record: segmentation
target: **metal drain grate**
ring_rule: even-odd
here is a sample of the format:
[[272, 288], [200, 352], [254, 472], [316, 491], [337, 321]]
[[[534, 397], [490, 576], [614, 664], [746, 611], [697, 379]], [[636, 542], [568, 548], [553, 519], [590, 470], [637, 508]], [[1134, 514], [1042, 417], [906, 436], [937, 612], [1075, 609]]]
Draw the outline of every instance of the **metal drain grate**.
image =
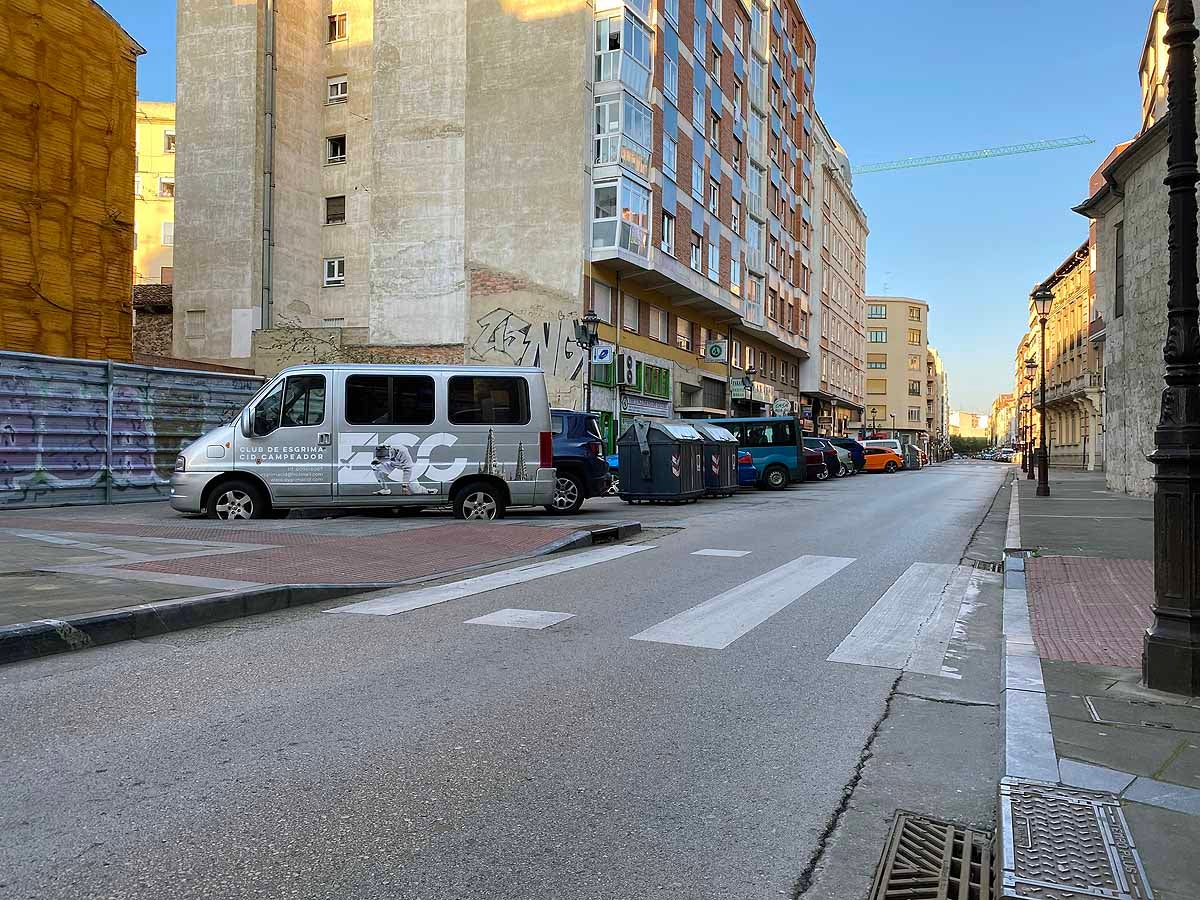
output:
[[989, 832], [973, 830], [957, 825], [899, 811], [896, 817], [886, 850], [878, 868], [869, 900], [995, 900], [991, 891], [992, 873], [992, 836]]

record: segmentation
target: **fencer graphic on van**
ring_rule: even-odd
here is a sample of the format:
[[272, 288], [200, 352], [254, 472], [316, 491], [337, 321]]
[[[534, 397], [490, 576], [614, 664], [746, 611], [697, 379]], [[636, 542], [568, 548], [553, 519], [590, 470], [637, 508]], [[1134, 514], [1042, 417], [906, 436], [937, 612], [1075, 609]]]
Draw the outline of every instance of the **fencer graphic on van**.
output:
[[497, 518], [511, 505], [544, 505], [553, 501], [555, 481], [549, 408], [541, 369], [451, 366], [315, 365], [287, 368], [268, 383], [235, 420], [203, 436], [180, 453], [172, 481], [171, 504], [176, 510], [224, 519], [258, 518], [294, 508], [397, 505], [417, 507], [449, 504], [461, 518]]

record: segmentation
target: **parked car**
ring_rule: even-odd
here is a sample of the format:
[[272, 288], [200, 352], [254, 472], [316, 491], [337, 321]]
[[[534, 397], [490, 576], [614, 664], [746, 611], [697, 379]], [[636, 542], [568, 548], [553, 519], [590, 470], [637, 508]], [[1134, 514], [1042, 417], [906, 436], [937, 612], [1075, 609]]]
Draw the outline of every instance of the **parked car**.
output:
[[899, 440], [895, 439], [870, 439], [862, 442], [865, 448], [876, 447], [880, 447], [890, 449], [903, 458], [903, 446]]
[[791, 417], [751, 417], [747, 418], [718, 418], [703, 420], [726, 428], [739, 439], [739, 453], [746, 451], [751, 454], [758, 476], [760, 487], [781, 490], [787, 487], [789, 483], [805, 480], [807, 467], [802, 465], [802, 432], [796, 420]]
[[[805, 448], [820, 450], [825, 456], [831, 472], [837, 477], [845, 477], [854, 473], [855, 469], [852, 458], [848, 450], [836, 446], [826, 439], [818, 437], [804, 437]], [[833, 457], [828, 456], [832, 450]]]
[[820, 450], [804, 448], [803, 452], [805, 457], [807, 478], [811, 480], [822, 481], [830, 478], [830, 472], [824, 452]]
[[868, 446], [866, 450], [866, 472], [885, 472], [890, 474], [904, 468], [904, 459], [900, 454], [888, 447], [874, 447]]
[[845, 449], [849, 451], [853, 459], [856, 471], [862, 471], [865, 465], [865, 448], [862, 443], [851, 438], [833, 437], [827, 439], [834, 445]]
[[738, 457], [738, 485], [744, 487], [753, 487], [758, 483], [759, 479], [756, 467], [754, 466], [752, 454], [748, 451], [743, 451], [739, 450]]
[[603, 453], [603, 443], [598, 415], [563, 409], [551, 409], [551, 430], [553, 434], [553, 456], [556, 473], [555, 495], [552, 503], [545, 505], [548, 511], [564, 514], [573, 514], [579, 511], [586, 499], [603, 496], [608, 493], [612, 480], [607, 459]]
[[551, 419], [543, 370], [537, 368], [314, 364], [287, 368], [268, 381], [234, 420], [210, 431], [184, 449], [176, 460], [169, 501], [175, 510], [226, 520], [260, 518], [294, 508], [335, 507], [405, 507], [411, 509], [450, 504], [457, 518], [491, 520], [502, 516], [508, 506], [552, 504], [555, 484]]

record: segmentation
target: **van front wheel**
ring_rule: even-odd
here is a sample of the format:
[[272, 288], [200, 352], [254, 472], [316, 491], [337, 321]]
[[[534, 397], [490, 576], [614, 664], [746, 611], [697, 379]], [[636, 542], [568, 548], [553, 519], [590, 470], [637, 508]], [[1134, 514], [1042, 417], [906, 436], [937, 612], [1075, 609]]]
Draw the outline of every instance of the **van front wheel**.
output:
[[467, 484], [456, 493], [453, 502], [453, 511], [456, 519], [464, 520], [491, 521], [503, 517], [505, 510], [503, 498], [494, 486], [484, 481], [475, 481]]
[[248, 481], [238, 480], [231, 480], [218, 485], [212, 492], [207, 502], [206, 514], [211, 518], [231, 521], [263, 518], [269, 514], [269, 504], [260, 488]]

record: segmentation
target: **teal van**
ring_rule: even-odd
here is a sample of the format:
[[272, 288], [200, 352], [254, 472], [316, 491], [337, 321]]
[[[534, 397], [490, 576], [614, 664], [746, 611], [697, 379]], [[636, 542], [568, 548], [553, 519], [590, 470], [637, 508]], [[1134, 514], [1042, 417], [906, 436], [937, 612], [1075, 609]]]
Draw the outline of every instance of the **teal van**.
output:
[[804, 432], [794, 417], [751, 417], [747, 418], [717, 418], [703, 420], [730, 430], [738, 439], [740, 452], [749, 452], [759, 476], [759, 485], [782, 491], [790, 482], [803, 482], [806, 476], [806, 464], [802, 440]]

